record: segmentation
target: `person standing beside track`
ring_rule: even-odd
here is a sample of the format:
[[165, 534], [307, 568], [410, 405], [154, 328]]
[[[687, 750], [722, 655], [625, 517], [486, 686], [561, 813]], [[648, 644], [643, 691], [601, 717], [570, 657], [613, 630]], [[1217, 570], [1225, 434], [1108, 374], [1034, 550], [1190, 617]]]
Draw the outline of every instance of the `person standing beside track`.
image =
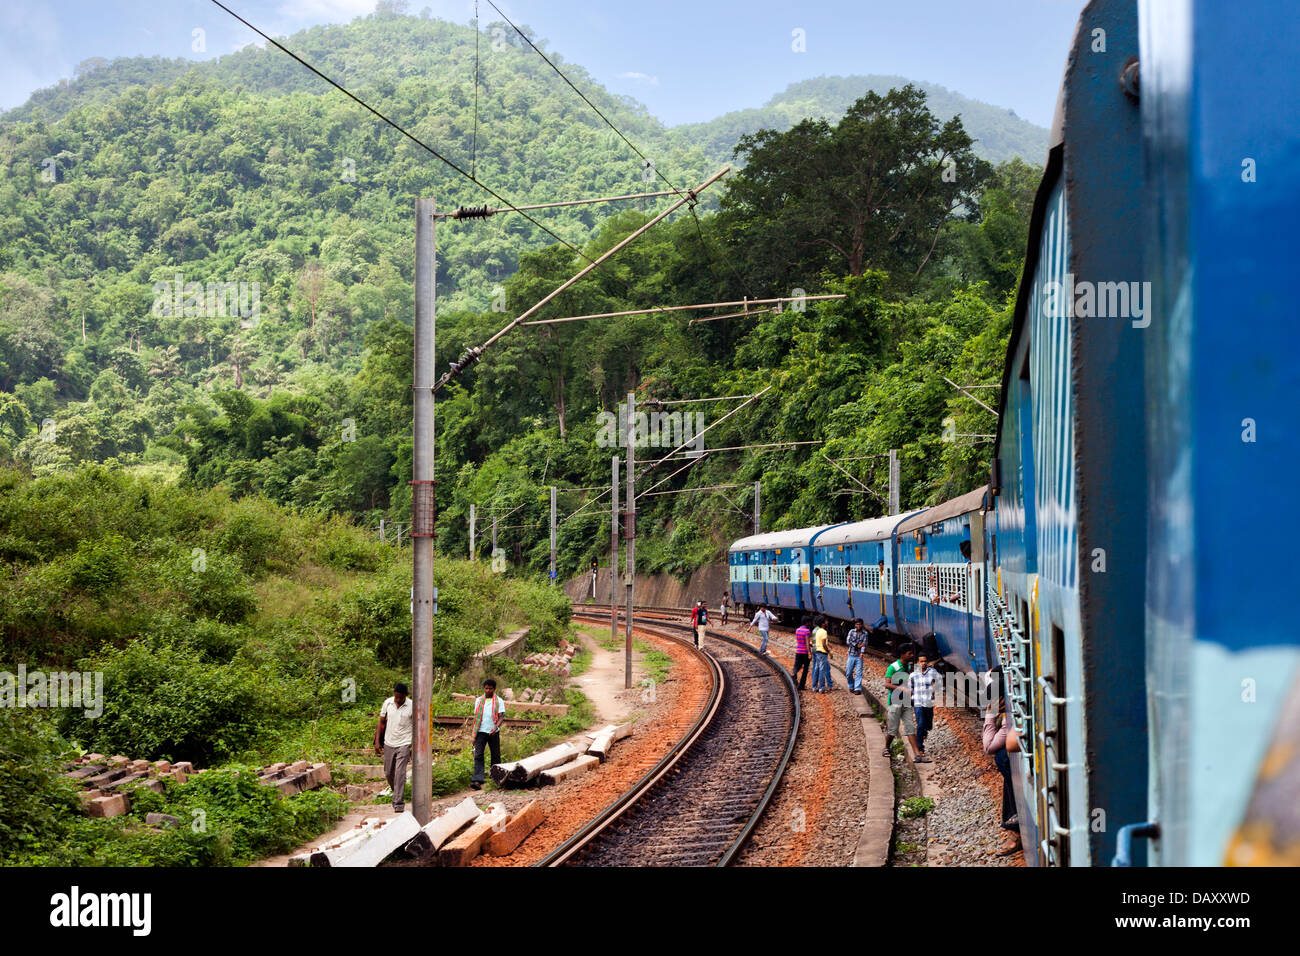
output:
[[724, 591], [721, 598], [720, 605], [721, 623], [724, 627], [727, 623], [729, 602], [729, 597], [728, 592]]
[[845, 667], [846, 679], [850, 693], [861, 696], [862, 676], [862, 658], [867, 645], [868, 635], [862, 618], [855, 618], [853, 627], [846, 636], [847, 652]]
[[707, 617], [708, 614], [706, 604], [702, 601], [698, 601], [692, 611], [691, 618], [695, 647], [699, 648], [705, 635], [705, 631], [708, 622]]
[[[1003, 779], [1001, 808], [1002, 828], [1018, 832], [1017, 812], [1011, 776], [1009, 752], [1019, 752], [1019, 738], [1011, 719], [1002, 685], [1003, 675], [1001, 665], [997, 665], [989, 671], [988, 677], [994, 697], [993, 702], [985, 713], [982, 736], [983, 748], [987, 754], [991, 755]], [[1019, 846], [1019, 841], [1010, 841], [1008, 845], [1011, 853]]]
[[811, 618], [804, 617], [800, 626], [795, 632], [795, 653], [792, 678], [797, 681], [800, 691], [806, 689], [809, 664], [809, 642]]
[[817, 616], [812, 636], [813, 658], [813, 685], [816, 692], [825, 693], [832, 689], [833, 685], [831, 681], [829, 647], [829, 636], [825, 626], [826, 622], [824, 616]]
[[884, 749], [885, 757], [892, 757], [890, 746], [894, 737], [899, 735], [900, 729], [911, 744], [919, 762], [930, 762], [929, 758], [920, 752], [916, 736], [916, 724], [907, 683], [912, 662], [915, 657], [915, 649], [909, 644], [900, 649], [898, 658], [886, 669], [885, 682], [889, 698], [887, 713], [887, 730]]
[[769, 641], [771, 624], [775, 617], [774, 613], [764, 604], [759, 608], [749, 626], [750, 628], [757, 627], [761, 640], [760, 653], [767, 654], [767, 646]]
[[935, 697], [935, 685], [939, 676], [937, 670], [929, 665], [928, 658], [922, 652], [917, 659], [917, 669], [908, 677], [908, 687], [916, 717], [918, 753], [924, 755], [925, 740], [933, 725], [933, 716]]

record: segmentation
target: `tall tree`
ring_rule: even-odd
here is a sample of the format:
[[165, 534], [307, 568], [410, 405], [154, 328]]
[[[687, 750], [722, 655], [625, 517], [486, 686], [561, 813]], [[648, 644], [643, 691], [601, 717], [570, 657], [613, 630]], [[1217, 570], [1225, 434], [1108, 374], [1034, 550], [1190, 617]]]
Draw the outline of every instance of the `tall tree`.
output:
[[920, 274], [931, 261], [944, 226], [974, 210], [980, 188], [990, 172], [990, 165], [974, 156], [971, 139], [957, 117], [942, 125], [926, 106], [925, 94], [910, 84], [882, 95], [871, 92], [855, 102], [835, 127], [823, 120], [806, 120], [784, 133], [765, 130], [742, 137], [735, 152], [745, 165], [729, 184], [722, 202], [728, 242], [758, 288], [768, 291], [810, 286], [821, 271], [858, 276], [871, 269], [886, 270], [901, 285]]

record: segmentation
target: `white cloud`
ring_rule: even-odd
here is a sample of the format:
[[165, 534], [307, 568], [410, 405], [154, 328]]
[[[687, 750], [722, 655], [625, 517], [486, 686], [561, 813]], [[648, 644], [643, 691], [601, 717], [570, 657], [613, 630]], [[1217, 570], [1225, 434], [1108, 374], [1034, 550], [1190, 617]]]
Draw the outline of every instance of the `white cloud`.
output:
[[618, 74], [619, 78], [645, 81], [654, 86], [659, 86], [659, 78], [642, 72], [629, 71]]

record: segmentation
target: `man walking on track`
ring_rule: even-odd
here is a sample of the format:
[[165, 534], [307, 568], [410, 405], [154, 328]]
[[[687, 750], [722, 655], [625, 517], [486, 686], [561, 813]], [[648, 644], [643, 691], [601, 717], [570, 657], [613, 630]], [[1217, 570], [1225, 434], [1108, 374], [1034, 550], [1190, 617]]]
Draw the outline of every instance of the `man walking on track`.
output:
[[495, 693], [496, 681], [489, 677], [483, 684], [483, 695], [475, 699], [474, 718], [475, 734], [473, 748], [474, 761], [471, 789], [480, 790], [484, 781], [484, 747], [489, 747], [492, 765], [500, 763], [500, 728], [504, 722], [505, 704]]
[[394, 694], [383, 702], [381, 707], [378, 725], [374, 738], [374, 752], [383, 754], [385, 777], [392, 791], [392, 806], [395, 813], [403, 813], [407, 770], [411, 756], [413, 704], [408, 696], [408, 687], [400, 682], [394, 685]]
[[861, 696], [862, 676], [862, 657], [867, 646], [868, 634], [861, 618], [855, 618], [854, 626], [846, 635], [847, 653], [845, 667], [846, 679], [850, 693]]
[[797, 681], [800, 690], [805, 690], [808, 673], [809, 661], [809, 639], [811, 618], [805, 617], [802, 621], [801, 626], [795, 630], [796, 651], [792, 673], [792, 678]]
[[705, 630], [708, 623], [708, 615], [707, 608], [703, 601], [698, 601], [691, 613], [692, 628], [695, 636], [695, 647], [699, 649], [705, 635]]
[[750, 623], [750, 628], [757, 627], [761, 640], [760, 653], [767, 654], [767, 646], [769, 641], [771, 624], [775, 617], [772, 611], [765, 606], [761, 606]]
[[887, 731], [883, 755], [891, 757], [890, 745], [894, 737], [899, 735], [901, 725], [902, 734], [906, 736], [917, 756], [917, 762], [930, 762], [929, 758], [920, 752], [916, 737], [916, 725], [907, 682], [912, 662], [915, 656], [915, 649], [908, 644], [901, 649], [899, 657], [886, 670], [885, 683], [889, 696], [887, 715]]

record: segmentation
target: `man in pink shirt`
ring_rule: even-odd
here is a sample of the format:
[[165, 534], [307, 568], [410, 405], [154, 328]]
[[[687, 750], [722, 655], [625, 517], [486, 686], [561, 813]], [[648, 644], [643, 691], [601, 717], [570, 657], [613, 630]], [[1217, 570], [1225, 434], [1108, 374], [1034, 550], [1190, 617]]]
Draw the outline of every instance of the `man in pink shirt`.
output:
[[800, 690], [805, 690], [810, 661], [809, 650], [809, 639], [811, 632], [811, 618], [805, 617], [802, 621], [801, 626], [795, 630], [796, 649], [792, 677], [797, 681]]

